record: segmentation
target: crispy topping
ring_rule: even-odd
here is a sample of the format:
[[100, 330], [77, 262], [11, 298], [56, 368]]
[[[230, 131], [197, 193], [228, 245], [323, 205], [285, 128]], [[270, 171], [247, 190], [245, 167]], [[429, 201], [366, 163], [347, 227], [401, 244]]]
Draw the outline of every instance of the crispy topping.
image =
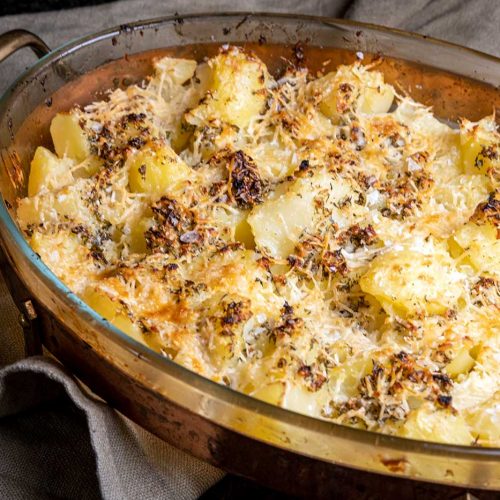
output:
[[348, 418], [356, 417], [364, 420], [369, 426], [380, 425], [388, 420], [396, 421], [405, 419], [410, 410], [407, 399], [411, 394], [420, 394], [420, 397], [437, 402], [441, 407], [451, 407], [452, 399], [450, 394], [453, 384], [451, 380], [446, 374], [431, 371], [420, 364], [415, 357], [401, 350], [400, 352], [391, 356], [385, 364], [374, 361], [371, 373], [362, 378], [359, 388], [359, 397], [352, 398], [346, 403], [339, 406], [336, 410], [340, 415], [344, 415]]
[[294, 315], [294, 308], [285, 301], [281, 313], [280, 323], [274, 328], [273, 333], [276, 337], [280, 337], [289, 336], [299, 329], [303, 324], [303, 320], [300, 318]]
[[500, 312], [500, 282], [493, 278], [481, 276], [471, 289], [471, 296], [472, 296], [474, 305], [481, 307], [492, 306]]
[[343, 276], [347, 275], [349, 270], [346, 262], [341, 250], [337, 250], [333, 252], [328, 251], [324, 253], [321, 259], [321, 264], [323, 269], [325, 273], [334, 275], [339, 274]]
[[177, 201], [164, 196], [151, 206], [154, 216], [154, 225], [145, 232], [146, 243], [149, 249], [153, 252], [168, 253], [177, 257], [190, 253], [196, 253], [200, 251], [203, 244], [210, 236], [211, 230], [199, 226], [196, 221], [196, 216], [193, 211], [183, 206]]
[[228, 159], [227, 168], [229, 174], [228, 185], [228, 191], [230, 196], [236, 203], [238, 207], [245, 209], [251, 208], [257, 204], [262, 203], [264, 192], [264, 184], [259, 174], [257, 167], [251, 158], [240, 150], [231, 154]]
[[[480, 223], [489, 222], [495, 226], [500, 235], [500, 189], [490, 193], [488, 200], [477, 207], [472, 219], [476, 222]], [[499, 238], [498, 234], [496, 238]]]
[[356, 224], [353, 225], [339, 235], [338, 240], [340, 244], [345, 245], [346, 242], [350, 242], [355, 247], [368, 246], [374, 244], [378, 242], [378, 238], [375, 230], [371, 224], [370, 224], [363, 228]]
[[328, 379], [322, 374], [316, 371], [314, 371], [312, 367], [307, 365], [301, 365], [298, 370], [298, 375], [304, 378], [307, 384], [308, 388], [314, 392], [319, 390]]
[[228, 303], [223, 306], [224, 310], [224, 314], [221, 319], [221, 324], [224, 326], [233, 325], [241, 323], [249, 319], [251, 315], [250, 300], [246, 300], [242, 301], [232, 301]]
[[40, 148], [33, 163], [28, 197], [17, 202], [19, 224], [42, 259], [74, 291], [126, 331], [169, 358], [220, 383], [307, 414], [384, 432], [471, 443], [500, 445], [492, 424], [500, 388], [497, 382], [499, 287], [497, 249], [490, 224], [499, 230], [498, 131], [493, 116], [475, 124], [462, 120], [457, 131], [440, 122], [424, 107], [387, 84], [374, 65], [360, 61], [324, 74], [307, 70], [304, 47], [298, 44], [282, 73], [273, 76], [255, 54], [226, 45], [216, 57], [202, 62], [165, 57], [154, 61], [155, 73], [137, 85], [117, 85], [105, 100], [72, 110], [65, 120], [76, 127], [53, 137], [56, 154]]

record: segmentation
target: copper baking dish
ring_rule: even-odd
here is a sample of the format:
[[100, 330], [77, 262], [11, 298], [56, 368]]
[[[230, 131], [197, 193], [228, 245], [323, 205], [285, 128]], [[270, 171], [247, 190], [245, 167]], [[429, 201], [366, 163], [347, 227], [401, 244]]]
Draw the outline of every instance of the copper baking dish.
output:
[[[136, 422], [176, 446], [218, 466], [292, 492], [324, 497], [333, 490], [342, 495], [342, 481], [349, 473], [345, 467], [382, 474], [472, 488], [500, 489], [500, 450], [420, 442], [336, 425], [277, 408], [209, 381], [142, 346], [113, 327], [86, 306], [55, 277], [30, 248], [11, 216], [17, 197], [25, 194], [29, 161], [37, 144], [49, 144], [48, 123], [55, 112], [99, 98], [104, 90], [140, 80], [151, 68], [151, 55], [164, 53], [200, 59], [215, 52], [217, 45], [228, 42], [250, 46], [275, 70], [285, 58], [295, 57], [298, 49], [312, 67], [328, 58], [331, 66], [354, 60], [358, 51], [368, 60], [384, 56], [379, 68], [385, 73], [386, 79], [422, 102], [432, 105], [438, 117], [451, 121], [462, 115], [475, 121], [500, 107], [500, 59], [471, 50], [412, 34], [364, 24], [316, 17], [260, 14], [222, 14], [164, 18], [127, 25], [81, 38], [51, 52], [36, 36], [26, 32], [16, 32], [0, 37], [0, 60], [27, 44], [44, 57], [17, 80], [0, 101], [0, 188], [3, 200], [0, 207], [0, 232], [5, 261], [2, 267], [23, 317], [29, 348], [33, 351], [39, 341], [99, 395]], [[368, 487], [382, 484], [387, 491], [404, 491], [401, 481], [388, 481], [379, 475], [358, 473]]]

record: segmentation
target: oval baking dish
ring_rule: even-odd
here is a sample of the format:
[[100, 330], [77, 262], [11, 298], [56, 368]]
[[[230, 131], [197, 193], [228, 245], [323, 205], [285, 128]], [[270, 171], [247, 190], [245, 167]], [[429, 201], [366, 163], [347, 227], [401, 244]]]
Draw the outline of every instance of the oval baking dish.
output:
[[[0, 208], [0, 231], [8, 268], [4, 269], [14, 297], [25, 317], [28, 346], [40, 341], [98, 394], [142, 426], [180, 447], [219, 466], [288, 490], [286, 477], [298, 477], [298, 491], [326, 494], [339, 478], [337, 465], [435, 482], [484, 488], [499, 488], [499, 450], [419, 442], [336, 425], [277, 408], [218, 385], [187, 370], [143, 346], [108, 324], [59, 282], [27, 244], [9, 213], [17, 198], [25, 194], [29, 161], [36, 146], [48, 142], [48, 123], [57, 112], [101, 98], [105, 90], [138, 81], [151, 70], [151, 56], [165, 52], [177, 57], [193, 57], [198, 60], [213, 53], [216, 45], [229, 42], [251, 47], [270, 65], [291, 54], [291, 48], [299, 46], [311, 61], [329, 59], [333, 65], [353, 62], [357, 51], [385, 56], [380, 68], [388, 81], [396, 82], [417, 100], [432, 106], [437, 117], [451, 122], [462, 116], [475, 121], [500, 106], [500, 62], [495, 58], [446, 43], [378, 27], [328, 19], [258, 14], [232, 14], [164, 18], [125, 26], [80, 39], [46, 55], [17, 81], [4, 96], [0, 105], [1, 152], [0, 185], [4, 202]], [[33, 43], [40, 53], [46, 48], [30, 34], [21, 33], [6, 40], [14, 48]], [[244, 458], [240, 452], [243, 445], [249, 451]]]

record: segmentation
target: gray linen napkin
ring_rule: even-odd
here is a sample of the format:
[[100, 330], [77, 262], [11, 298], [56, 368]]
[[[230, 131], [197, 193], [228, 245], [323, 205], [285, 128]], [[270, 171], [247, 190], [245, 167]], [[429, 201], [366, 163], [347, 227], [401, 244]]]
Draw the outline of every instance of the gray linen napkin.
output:
[[189, 499], [198, 496], [223, 475], [221, 471], [173, 448], [151, 434], [136, 426], [83, 389], [59, 364], [49, 358], [32, 357], [3, 368], [0, 372], [0, 489], [4, 498], [99, 498], [98, 476], [102, 495], [106, 499], [144, 498]]
[[[130, 422], [80, 386], [70, 374], [56, 362], [46, 357], [23, 359], [22, 334], [17, 322], [17, 312], [0, 277], [0, 367], [5, 366], [0, 372], [0, 491], [2, 498], [16, 499], [35, 498], [59, 498], [154, 499], [194, 499], [223, 476], [223, 472], [177, 450]], [[500, 52], [499, 34], [500, 2], [485, 0], [414, 0], [410, 2], [394, 0], [289, 0], [284, 4], [275, 0], [222, 0], [200, 1], [187, 7], [184, 0], [171, 0], [161, 3], [154, 0], [124, 0], [103, 5], [57, 12], [0, 17], [0, 33], [15, 28], [25, 28], [37, 33], [52, 47], [87, 33], [131, 21], [179, 12], [252, 10], [257, 11], [278, 11], [344, 17], [418, 32], [469, 46], [499, 56]], [[33, 62], [33, 55], [26, 51], [6, 61], [0, 67], [0, 93], [11, 83], [12, 78]]]

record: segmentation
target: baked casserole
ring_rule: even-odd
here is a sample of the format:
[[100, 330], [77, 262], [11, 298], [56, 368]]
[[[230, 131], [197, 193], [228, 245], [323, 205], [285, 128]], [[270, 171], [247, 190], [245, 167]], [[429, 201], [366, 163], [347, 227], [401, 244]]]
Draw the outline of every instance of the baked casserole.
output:
[[155, 73], [139, 84], [111, 91], [105, 100], [55, 116], [50, 128], [55, 153], [40, 145], [32, 158], [27, 197], [17, 201], [17, 220], [40, 258], [73, 291], [111, 323], [139, 341], [188, 368], [218, 382], [284, 408], [347, 425], [424, 440], [500, 447], [500, 136], [494, 114], [475, 123], [462, 119], [455, 128], [436, 119], [431, 110], [385, 82], [376, 65], [359, 62], [325, 74], [312, 74], [297, 56], [279, 75], [272, 75], [256, 55], [235, 46], [222, 46], [218, 55], [204, 62], [166, 57], [155, 60]]

